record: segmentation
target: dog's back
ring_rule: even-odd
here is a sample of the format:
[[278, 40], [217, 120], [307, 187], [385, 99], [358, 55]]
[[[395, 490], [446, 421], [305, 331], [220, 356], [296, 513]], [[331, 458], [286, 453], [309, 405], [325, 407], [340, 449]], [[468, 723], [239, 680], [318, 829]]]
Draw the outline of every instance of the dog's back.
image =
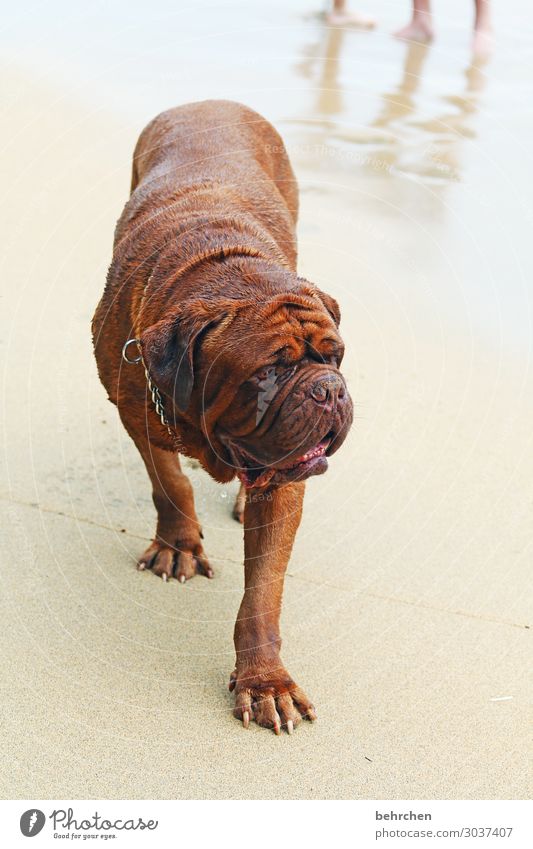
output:
[[[279, 228], [279, 216], [287, 217], [287, 228], [293, 232], [298, 210], [297, 184], [282, 139], [272, 125], [256, 112], [242, 104], [221, 100], [210, 100], [176, 107], [158, 115], [141, 133], [134, 152], [131, 185], [132, 196], [125, 209], [125, 217], [128, 222], [148, 208], [153, 212], [154, 208], [182, 202], [191, 191], [195, 196], [191, 203], [198, 209], [199, 193], [204, 195], [200, 205], [218, 203], [225, 213], [250, 212], [269, 229], [274, 221]], [[290, 254], [293, 245], [282, 245]], [[122, 238], [120, 223], [116, 238]]]
[[[211, 100], [188, 104], [160, 113], [141, 133], [134, 152], [131, 195], [116, 226], [113, 259], [108, 273], [106, 289], [93, 319], [93, 334], [101, 378], [113, 400], [118, 386], [119, 341], [131, 335], [148, 279], [156, 273], [163, 278], [190, 258], [199, 256], [212, 245], [230, 245], [257, 246], [283, 267], [295, 270], [297, 257], [295, 228], [298, 204], [297, 184], [282, 139], [272, 125], [256, 112], [240, 104], [229, 101]], [[108, 355], [99, 357], [101, 346], [108, 348]]]

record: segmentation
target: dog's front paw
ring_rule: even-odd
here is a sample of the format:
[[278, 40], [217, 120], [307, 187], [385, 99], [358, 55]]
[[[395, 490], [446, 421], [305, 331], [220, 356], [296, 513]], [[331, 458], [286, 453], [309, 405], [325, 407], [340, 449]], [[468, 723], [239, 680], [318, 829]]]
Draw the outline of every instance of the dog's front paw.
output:
[[282, 665], [267, 671], [263, 670], [255, 671], [249, 668], [241, 671], [235, 670], [230, 677], [229, 690], [235, 692], [234, 716], [242, 721], [244, 728], [248, 727], [251, 720], [264, 727], [273, 729], [279, 735], [283, 727], [290, 735], [303, 718], [313, 721], [317, 718], [315, 708], [301, 688], [295, 683]]
[[150, 569], [165, 581], [174, 576], [181, 584], [198, 573], [212, 579], [214, 574], [201, 546], [196, 546], [193, 551], [170, 546], [155, 540], [146, 550], [138, 560], [138, 570]]

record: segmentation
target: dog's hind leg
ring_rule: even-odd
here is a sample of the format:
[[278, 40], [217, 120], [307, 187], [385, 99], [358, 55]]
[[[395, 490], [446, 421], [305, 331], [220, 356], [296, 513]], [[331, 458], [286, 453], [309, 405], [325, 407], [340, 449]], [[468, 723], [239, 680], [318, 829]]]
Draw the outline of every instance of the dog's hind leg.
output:
[[244, 514], [247, 496], [246, 488], [244, 484], [240, 484], [240, 487], [234, 503], [232, 514], [235, 520], [242, 524], [244, 523]]

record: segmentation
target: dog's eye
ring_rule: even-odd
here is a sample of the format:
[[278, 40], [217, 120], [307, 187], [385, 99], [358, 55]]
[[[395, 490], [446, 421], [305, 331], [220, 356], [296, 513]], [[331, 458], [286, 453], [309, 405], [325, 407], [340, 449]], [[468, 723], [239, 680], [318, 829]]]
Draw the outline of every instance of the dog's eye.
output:
[[343, 350], [338, 350], [333, 353], [325, 356], [325, 361], [339, 368], [343, 358], [343, 354], [344, 354]]
[[330, 338], [320, 339], [317, 348], [309, 341], [306, 344], [307, 356], [310, 360], [324, 364], [330, 364], [339, 365], [343, 355], [343, 350], [336, 339]]
[[321, 357], [323, 362], [328, 362], [334, 364], [338, 367], [343, 359], [344, 352], [344, 348], [342, 344], [340, 346], [337, 340], [328, 338], [323, 341], [321, 348]]
[[266, 366], [254, 373], [252, 377], [248, 379], [251, 385], [260, 386], [266, 383], [270, 384], [278, 378], [278, 370], [275, 365], [271, 364], [271, 365]]

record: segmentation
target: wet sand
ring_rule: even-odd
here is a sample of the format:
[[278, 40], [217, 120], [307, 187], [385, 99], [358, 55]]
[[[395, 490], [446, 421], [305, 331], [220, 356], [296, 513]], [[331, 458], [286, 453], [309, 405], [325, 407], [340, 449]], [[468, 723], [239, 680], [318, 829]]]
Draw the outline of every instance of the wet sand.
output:
[[[396, 44], [387, 31], [404, 20], [387, 4], [375, 4], [383, 27], [375, 35], [328, 29], [299, 2], [290, 13], [252, 8], [246, 20], [238, 3], [195, 18], [171, 38], [177, 20], [168, 9], [150, 22], [161, 38], [140, 57], [141, 21], [109, 22], [100, 32], [96, 15], [84, 22], [66, 18], [50, 32], [50, 46], [19, 27], [2, 53], [7, 95], [1, 117], [4, 255], [2, 269], [3, 437], [1, 490], [3, 555], [0, 607], [3, 624], [0, 794], [5, 798], [529, 798], [531, 564], [533, 487], [531, 345], [531, 166], [527, 155], [532, 123], [521, 107], [532, 84], [523, 75], [525, 9], [499, 28], [498, 52], [487, 66], [472, 65], [461, 4], [453, 2], [432, 48]], [[347, 351], [344, 368], [356, 406], [356, 426], [325, 477], [309, 481], [303, 522], [289, 569], [283, 614], [284, 662], [316, 702], [320, 721], [281, 738], [254, 727], [245, 732], [232, 717], [227, 682], [233, 664], [232, 629], [242, 590], [242, 531], [229, 515], [236, 486], [219, 487], [187, 460], [216, 580], [166, 584], [135, 570], [135, 560], [154, 531], [154, 513], [144, 468], [96, 377], [88, 329], [110, 258], [114, 225], [127, 195], [132, 147], [144, 122], [163, 107], [206, 96], [234, 97], [268, 114], [285, 138], [301, 186], [300, 271], [340, 300]], [[96, 43], [99, 51], [89, 67], [84, 56]]]

